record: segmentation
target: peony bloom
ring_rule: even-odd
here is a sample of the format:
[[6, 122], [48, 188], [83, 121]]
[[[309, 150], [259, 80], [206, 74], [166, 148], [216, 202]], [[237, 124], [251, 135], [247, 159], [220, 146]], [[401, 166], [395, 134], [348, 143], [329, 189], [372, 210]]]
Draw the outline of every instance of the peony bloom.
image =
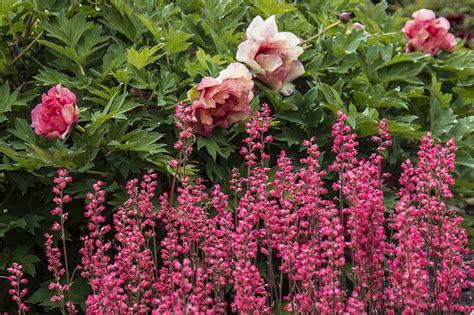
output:
[[234, 123], [245, 119], [249, 117], [251, 112], [250, 102], [253, 98], [253, 85], [252, 76], [248, 69], [241, 63], [233, 63], [221, 72], [217, 78], [208, 77], [204, 77], [197, 88], [200, 93], [200, 97], [192, 102], [192, 120], [191, 124], [196, 132], [209, 137], [216, 126], [228, 128]]
[[437, 54], [440, 50], [453, 51], [456, 45], [456, 41], [454, 35], [448, 32], [450, 28], [450, 23], [444, 17], [436, 18], [435, 13], [430, 10], [422, 9], [412, 13], [413, 20], [407, 22], [404, 27], [403, 30], [408, 40], [406, 48], [408, 52], [416, 51], [420, 51], [431, 54], [433, 56]]
[[246, 32], [246, 40], [239, 45], [236, 58], [237, 60], [245, 63], [253, 69], [257, 71], [257, 78], [274, 90], [279, 92], [284, 95], [290, 95], [294, 89], [294, 85], [290, 82], [304, 74], [305, 70], [298, 58], [303, 52], [303, 48], [299, 45], [301, 42], [297, 36], [289, 32], [279, 32], [273, 15], [264, 21], [259, 15], [251, 22]]
[[47, 94], [42, 94], [42, 102], [31, 111], [32, 121], [31, 127], [34, 128], [36, 134], [52, 139], [58, 138], [64, 140], [66, 136], [70, 131], [73, 125], [76, 123], [80, 116], [79, 109], [76, 103], [76, 97], [74, 93], [58, 84], [50, 89]]

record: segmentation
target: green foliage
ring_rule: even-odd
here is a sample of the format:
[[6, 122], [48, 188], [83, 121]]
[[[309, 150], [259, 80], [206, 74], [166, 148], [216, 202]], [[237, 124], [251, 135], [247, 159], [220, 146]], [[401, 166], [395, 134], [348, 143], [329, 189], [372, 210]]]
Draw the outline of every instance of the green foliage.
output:
[[[384, 2], [374, 5], [370, 0], [315, 0], [309, 1], [251, 0], [137, 0], [84, 1], [54, 0], [0, 0], [0, 211], [0, 271], [15, 259], [23, 264], [30, 275], [36, 272], [38, 280], [31, 284], [31, 302], [36, 304], [35, 312], [49, 312], [51, 305], [46, 287], [49, 276], [45, 267], [36, 262], [42, 254], [42, 235], [49, 225], [50, 180], [57, 167], [68, 167], [78, 184], [70, 193], [76, 197], [84, 196], [93, 181], [99, 178], [108, 182], [116, 199], [110, 200], [111, 208], [119, 202], [124, 181], [151, 167], [160, 171], [165, 190], [171, 177], [168, 162], [175, 153], [174, 105], [187, 97], [189, 90], [205, 76], [214, 76], [235, 58], [235, 53], [248, 24], [258, 14], [265, 18], [275, 13], [280, 30], [293, 32], [301, 38], [308, 38], [337, 21], [340, 11], [353, 11], [356, 18], [347, 24], [339, 24], [305, 46], [305, 51], [301, 58], [306, 70], [305, 75], [295, 81], [296, 91], [289, 97], [284, 97], [259, 83], [253, 107], [268, 101], [274, 113], [272, 154], [276, 155], [285, 148], [292, 157], [299, 157], [305, 137], [316, 136], [324, 156], [331, 156], [329, 134], [337, 109], [347, 113], [349, 122], [363, 138], [375, 134], [377, 120], [387, 116], [394, 137], [393, 154], [385, 167], [397, 176], [400, 162], [416, 154], [415, 140], [430, 130], [440, 142], [454, 136], [459, 146], [455, 191], [460, 198], [471, 196], [474, 187], [473, 156], [474, 53], [459, 43], [455, 53], [442, 53], [435, 58], [421, 53], [405, 53], [405, 41], [401, 28], [414, 7], [404, 14], [396, 4], [390, 7]], [[30, 112], [48, 88], [60, 82], [76, 93], [81, 114], [78, 126], [64, 142], [37, 137], [31, 128]], [[240, 167], [242, 160], [238, 152], [244, 129], [243, 124], [237, 124], [228, 130], [218, 128], [211, 138], [198, 137], [192, 163], [187, 170], [190, 174], [199, 173], [212, 182], [224, 182], [233, 167]], [[81, 232], [81, 204], [72, 215], [68, 233], [77, 237]], [[365, 25], [367, 31], [357, 32], [350, 28], [355, 20]], [[75, 294], [84, 297], [88, 290], [77, 284]], [[370, 142], [362, 142], [361, 153], [371, 152]], [[0, 292], [3, 302], [6, 291], [2, 288]]]

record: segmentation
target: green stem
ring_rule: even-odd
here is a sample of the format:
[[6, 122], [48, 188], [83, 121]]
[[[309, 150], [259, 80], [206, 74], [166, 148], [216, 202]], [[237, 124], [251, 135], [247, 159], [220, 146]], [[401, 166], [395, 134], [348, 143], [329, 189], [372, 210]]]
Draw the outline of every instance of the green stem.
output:
[[80, 132], [83, 134], [87, 133], [86, 132], [85, 128], [84, 128], [81, 126], [77, 124], [76, 126], [75, 124], [75, 128]]
[[11, 63], [7, 66], [8, 68], [15, 64], [18, 60], [22, 58], [24, 54], [30, 50], [36, 42], [40, 39], [44, 32], [45, 31], [41, 31], [39, 35], [35, 38], [33, 40], [28, 46], [15, 57]]
[[90, 170], [86, 170], [85, 172], [86, 174], [97, 175], [109, 177], [109, 178], [113, 176], [114, 174], [106, 172]]
[[299, 44], [302, 45], [307, 44], [312, 41], [316, 39], [329, 30], [341, 24], [341, 21], [337, 21], [331, 24], [316, 34], [310, 37], [305, 40], [304, 40]]

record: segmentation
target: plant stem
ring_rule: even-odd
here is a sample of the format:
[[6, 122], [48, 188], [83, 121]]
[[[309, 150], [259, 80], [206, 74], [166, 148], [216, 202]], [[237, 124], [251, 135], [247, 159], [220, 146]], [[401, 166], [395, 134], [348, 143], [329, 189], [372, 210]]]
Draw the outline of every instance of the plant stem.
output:
[[307, 44], [315, 39], [316, 39], [329, 30], [341, 24], [341, 20], [340, 22], [339, 20], [331, 24], [316, 34], [310, 37], [305, 40], [304, 40], [299, 44], [302, 45]]
[[75, 128], [80, 132], [83, 134], [87, 133], [86, 132], [85, 128], [84, 128], [81, 126], [77, 124], [76, 126], [75, 124]]
[[30, 50], [34, 45], [41, 37], [43, 35], [44, 31], [41, 31], [36, 38], [34, 38], [32, 42], [22, 51], [16, 56], [10, 64], [8, 64], [7, 68], [8, 68], [15, 64], [18, 60], [22, 58], [24, 54]]
[[[71, 303], [71, 294], [70, 296], [71, 280], [69, 270], [68, 256], [66, 243], [64, 221], [65, 223], [63, 212], [63, 204], [62, 201], [60, 207], [61, 211], [60, 214], [61, 236], [64, 258], [64, 264], [66, 275], [66, 280], [68, 287], [67, 293], [68, 295], [68, 301], [70, 305]], [[72, 314], [71, 310], [71, 306], [67, 307], [67, 308], [70, 314]], [[61, 200], [63, 200], [63, 190], [61, 190]]]

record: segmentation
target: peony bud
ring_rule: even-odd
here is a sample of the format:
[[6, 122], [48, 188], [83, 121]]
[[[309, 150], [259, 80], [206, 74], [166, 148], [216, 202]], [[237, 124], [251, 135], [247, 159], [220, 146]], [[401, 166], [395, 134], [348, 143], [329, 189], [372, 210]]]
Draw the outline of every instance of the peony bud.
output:
[[351, 20], [352, 16], [352, 13], [350, 12], [342, 12], [341, 14], [340, 12], [339, 19], [343, 24], [347, 23]]

